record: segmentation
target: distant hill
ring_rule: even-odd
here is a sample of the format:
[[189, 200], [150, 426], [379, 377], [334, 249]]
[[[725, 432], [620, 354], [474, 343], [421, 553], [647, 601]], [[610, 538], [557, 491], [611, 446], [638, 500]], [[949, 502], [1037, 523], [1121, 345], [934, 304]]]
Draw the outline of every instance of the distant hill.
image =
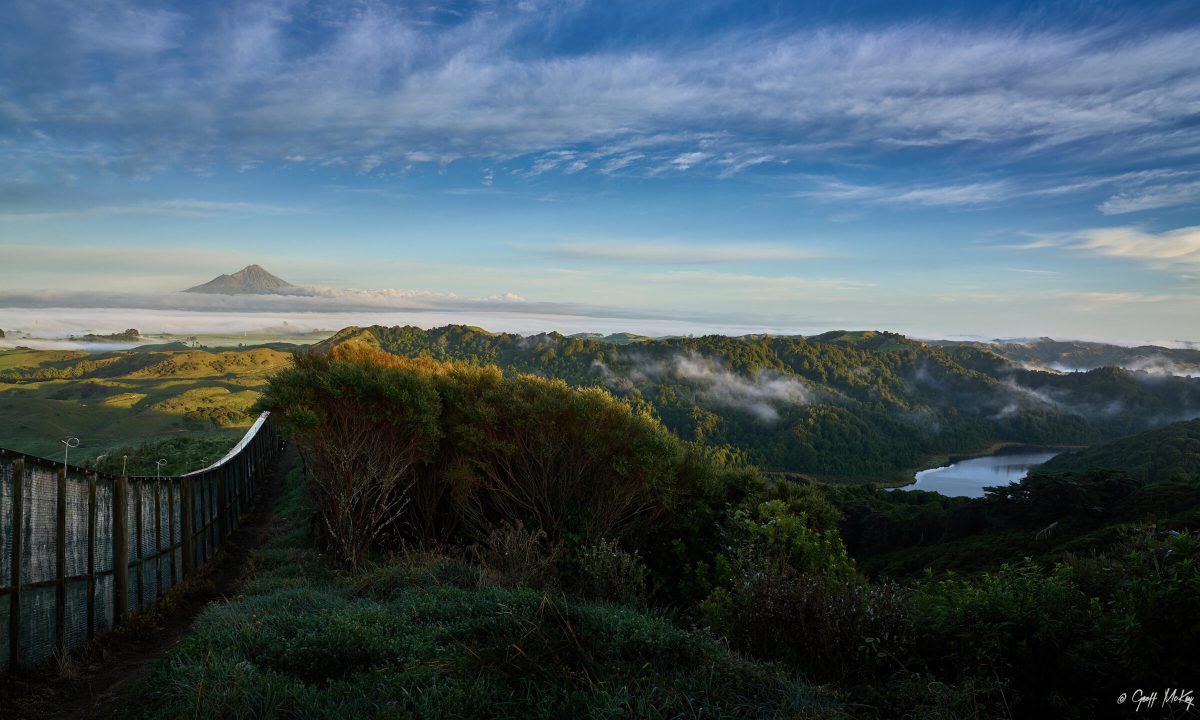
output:
[[257, 264], [252, 264], [231, 275], [221, 275], [206, 283], [185, 290], [184, 292], [214, 294], [277, 294], [281, 291], [297, 287], [275, 276]]
[[262, 347], [208, 352], [179, 344], [151, 346], [136, 350], [95, 353], [61, 350], [0, 349], [0, 446], [45, 456], [61, 446], [57, 439], [68, 432], [80, 438], [93, 457], [108, 448], [152, 438], [209, 433], [238, 435], [254, 418], [252, 407], [271, 373], [291, 364], [291, 353]]
[[1062, 454], [1040, 467], [1047, 471], [1070, 472], [1081, 475], [1094, 468], [1116, 469], [1126, 473], [1140, 483], [1153, 483], [1179, 478], [1200, 478], [1200, 419], [1174, 423], [1165, 427], [1105, 443], [1081, 451]]
[[577, 386], [600, 385], [658, 417], [679, 436], [732, 447], [766, 470], [801, 473], [815, 478], [910, 480], [912, 469], [945, 454], [970, 453], [1000, 442], [1053, 445], [1087, 445], [1200, 416], [1200, 379], [1148, 375], [1111, 368], [1068, 374], [1024, 369], [989, 349], [966, 346], [943, 347], [884, 332], [833, 332], [808, 338], [765, 336], [643, 339], [620, 344], [609, 337], [497, 334], [466, 326], [435, 327], [348, 327], [315, 346], [319, 351], [345, 343], [363, 344], [397, 354], [495, 364], [511, 375], [529, 373], [563, 380]]
[[614, 333], [606, 336], [600, 333], [587, 332], [573, 334], [567, 337], [576, 339], [597, 341], [598, 342], [605, 342], [618, 345], [624, 345], [654, 339], [650, 337], [626, 332]]
[[82, 336], [70, 336], [68, 340], [79, 342], [93, 342], [97, 343], [108, 342], [114, 343], [135, 342], [141, 339], [140, 332], [136, 329], [128, 329], [123, 332], [104, 335], [94, 334], [90, 333]]
[[1026, 341], [961, 342], [957, 341], [931, 341], [944, 347], [967, 346], [987, 350], [1018, 364], [1058, 371], [1087, 371], [1102, 367], [1119, 367], [1129, 370], [1149, 373], [1200, 376], [1200, 349], [1170, 348], [1151, 345], [1132, 347], [1101, 343], [1077, 341], [1062, 341], [1044, 337]]

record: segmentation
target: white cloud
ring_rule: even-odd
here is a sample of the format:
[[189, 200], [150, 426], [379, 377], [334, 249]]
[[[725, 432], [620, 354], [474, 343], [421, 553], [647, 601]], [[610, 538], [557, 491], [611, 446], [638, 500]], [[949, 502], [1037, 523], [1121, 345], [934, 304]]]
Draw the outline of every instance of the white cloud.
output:
[[782, 407], [807, 404], [813, 401], [814, 393], [798, 379], [769, 370], [764, 370], [748, 376], [729, 371], [717, 360], [693, 353], [676, 355], [664, 360], [636, 357], [625, 375], [616, 373], [598, 360], [594, 365], [594, 369], [606, 383], [621, 388], [628, 387], [631, 380], [638, 382], [682, 382], [696, 387], [701, 400], [707, 404], [740, 410], [768, 423], [778, 421]]
[[869, 283], [840, 278], [811, 278], [791, 276], [771, 276], [722, 272], [692, 271], [674, 271], [651, 276], [652, 279], [686, 281], [700, 284], [711, 283], [715, 284], [800, 289], [855, 290], [873, 286]]
[[626, 168], [646, 156], [640, 153], [627, 153], [625, 154], [611, 158], [602, 165], [600, 172], [604, 174], [609, 174]]
[[1191, 226], [1158, 233], [1150, 232], [1134, 227], [1117, 227], [1084, 230], [1050, 239], [1068, 248], [1106, 256], [1129, 258], [1143, 261], [1155, 268], [1180, 270], [1200, 268], [1200, 226]]
[[811, 248], [759, 243], [724, 243], [720, 244], [648, 241], [644, 242], [572, 242], [542, 245], [524, 245], [526, 249], [552, 257], [636, 264], [653, 264], [676, 265], [799, 261], [825, 257], [827, 253]]
[[855, 184], [833, 179], [819, 179], [817, 188], [794, 193], [798, 197], [809, 198], [825, 201], [848, 202], [862, 202], [885, 205], [913, 205], [929, 207], [968, 206], [994, 203], [1012, 198], [1017, 192], [1010, 183], [1003, 181], [993, 181], [943, 185], [920, 185], [909, 187]]
[[277, 215], [307, 212], [303, 208], [257, 203], [230, 201], [213, 201], [193, 199], [178, 199], [143, 205], [121, 206], [95, 206], [65, 210], [17, 212], [0, 212], [0, 221], [31, 222], [77, 219], [98, 216], [116, 216], [192, 218], [219, 216]]
[[[1076, 152], [1091, 159], [1100, 147], [1111, 157], [1177, 157], [1200, 150], [1200, 128], [1190, 123], [1200, 91], [1200, 27], [1131, 35], [1084, 30], [1049, 32], [1012, 28], [1005, 32], [919, 23], [878, 28], [730, 31], [685, 45], [645, 46], [554, 56], [531, 54], [522, 42], [575, 11], [569, 6], [535, 14], [490, 8], [453, 23], [428, 23], [419, 10], [366, 2], [343, 10], [280, 2], [184, 15], [145, 10], [120, 2], [87, 5], [46, 0], [36, 12], [21, 12], [0, 31], [0, 66], [38, 68], [40, 83], [52, 79], [55, 92], [23, 92], [14, 85], [0, 92], [2, 114], [22, 126], [33, 121], [55, 141], [20, 143], [15, 162], [74, 165], [146, 177], [167, 168], [253, 163], [292, 158], [294, 162], [370, 164], [369, 157], [418, 152], [434, 157], [514, 158], [570, 149], [613, 149], [610, 154], [575, 158], [604, 173], [630, 165], [631, 152], [650, 149], [673, 170], [692, 170], [728, 151], [747, 159], [828, 156], [838, 148], [999, 147], [1007, 153]], [[979, 200], [998, 189], [983, 183], [978, 187], [918, 189], [910, 201], [937, 206]], [[320, 28], [319, 42], [295, 32], [300, 26]], [[64, 27], [79, 42], [51, 43]], [[107, 67], [103, 77], [75, 71], [83, 66]], [[738, 165], [706, 163], [721, 174]], [[554, 167], [579, 171], [575, 160]]]
[[1112, 292], [1093, 291], [1089, 292], [1059, 292], [1054, 295], [1055, 299], [1067, 303], [1070, 309], [1080, 312], [1105, 311], [1115, 307], [1127, 307], [1131, 305], [1168, 302], [1180, 299], [1175, 296], [1160, 294], [1151, 295], [1137, 292]]
[[1108, 215], [1128, 213], [1160, 208], [1184, 205], [1200, 205], [1200, 181], [1153, 185], [1119, 193], [1106, 200], [1097, 207], [1101, 212]]
[[694, 152], [682, 153], [671, 160], [662, 168], [680, 171], [686, 171], [709, 158], [713, 156], [709, 153], [696, 151]]
[[929, 207], [973, 206], [996, 204], [1023, 198], [1055, 197], [1109, 188], [1120, 188], [1119, 192], [1097, 207], [1106, 214], [1115, 214], [1200, 201], [1200, 181], [1169, 184], [1154, 184], [1165, 179], [1181, 179], [1196, 176], [1195, 170], [1157, 169], [1098, 176], [1056, 177], [1024, 176], [1019, 180], [984, 180], [946, 184], [889, 185], [852, 183], [838, 178], [811, 176], [803, 178], [815, 184], [813, 188], [796, 192], [795, 196], [829, 202], [851, 202], [884, 205], [913, 205]]

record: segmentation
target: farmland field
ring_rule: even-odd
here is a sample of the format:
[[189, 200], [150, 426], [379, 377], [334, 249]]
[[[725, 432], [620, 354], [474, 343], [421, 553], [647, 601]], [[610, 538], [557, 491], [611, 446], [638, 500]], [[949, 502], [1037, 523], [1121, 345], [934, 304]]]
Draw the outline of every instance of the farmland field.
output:
[[232, 445], [253, 420], [252, 408], [269, 374], [290, 362], [289, 346], [203, 350], [174, 345], [93, 354], [77, 351], [14, 349], [0, 352], [0, 446], [33, 454], [55, 456], [61, 451], [60, 439], [71, 435], [80, 439], [80, 460], [132, 443], [186, 436], [226, 437]]

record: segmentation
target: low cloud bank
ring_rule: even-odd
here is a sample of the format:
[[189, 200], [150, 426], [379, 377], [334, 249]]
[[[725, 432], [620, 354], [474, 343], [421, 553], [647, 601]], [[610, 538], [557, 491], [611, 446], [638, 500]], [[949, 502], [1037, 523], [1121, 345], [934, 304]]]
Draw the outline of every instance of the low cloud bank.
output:
[[680, 383], [695, 387], [701, 400], [711, 405], [729, 408], [745, 412], [764, 422], [776, 422], [780, 417], [780, 410], [783, 406], [808, 404], [814, 401], [814, 393], [798, 379], [769, 370], [764, 370], [750, 376], [735, 373], [724, 367], [719, 361], [693, 353], [676, 355], [666, 360], [637, 358], [625, 373], [617, 372], [597, 360], [593, 367], [607, 385], [624, 390], [665, 382]]

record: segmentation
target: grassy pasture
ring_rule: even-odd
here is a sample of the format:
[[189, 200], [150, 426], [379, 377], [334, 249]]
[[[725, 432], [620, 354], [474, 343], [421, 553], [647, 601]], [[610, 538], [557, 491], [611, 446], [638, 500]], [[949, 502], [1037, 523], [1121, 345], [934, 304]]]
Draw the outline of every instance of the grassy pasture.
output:
[[54, 457], [61, 451], [60, 438], [73, 435], [82, 441], [78, 457], [83, 460], [117, 448], [159, 440], [200, 435], [236, 440], [253, 420], [252, 408], [269, 374], [289, 364], [290, 354], [275, 348], [252, 348], [228, 350], [160, 349], [148, 348], [94, 354], [74, 351], [16, 349], [0, 351], [0, 447]]

